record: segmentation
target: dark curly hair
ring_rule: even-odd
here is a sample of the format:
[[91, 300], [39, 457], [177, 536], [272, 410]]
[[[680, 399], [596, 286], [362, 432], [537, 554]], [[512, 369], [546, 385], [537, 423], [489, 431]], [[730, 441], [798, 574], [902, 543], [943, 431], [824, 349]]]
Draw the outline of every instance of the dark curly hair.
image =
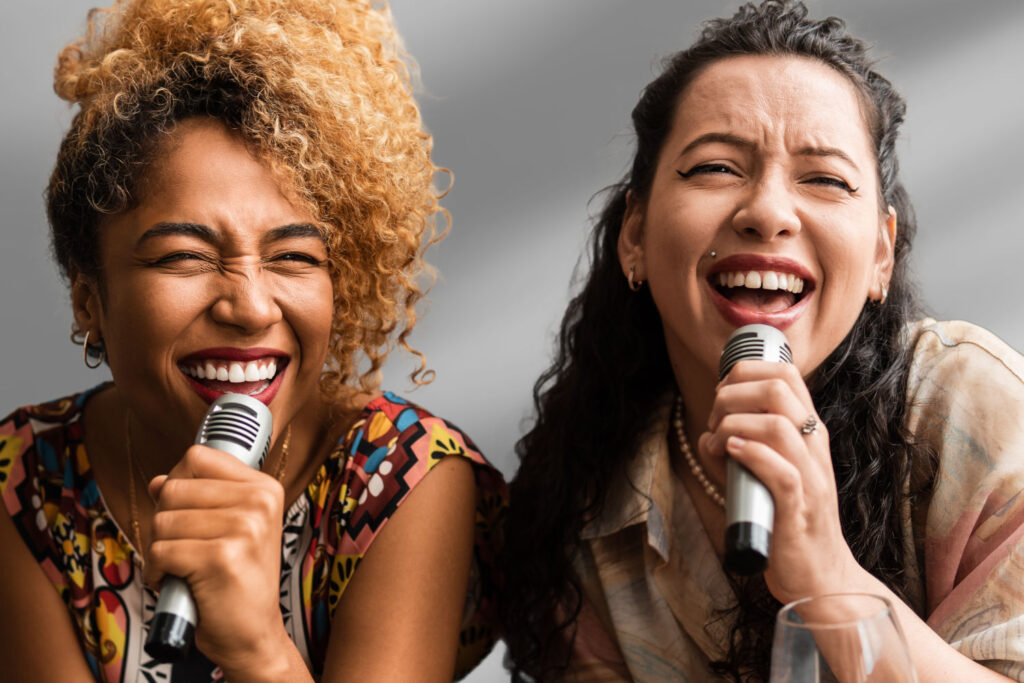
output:
[[[635, 452], [659, 405], [675, 389], [660, 319], [649, 291], [630, 292], [622, 274], [616, 247], [629, 193], [647, 197], [659, 153], [671, 127], [681, 92], [708, 64], [733, 55], [795, 55], [820, 60], [848, 78], [859, 95], [877, 161], [881, 206], [892, 205], [900, 218], [892, 280], [884, 306], [866, 302], [852, 330], [816, 371], [810, 388], [817, 411], [829, 430], [843, 532], [858, 562], [902, 597], [907, 596], [906, 556], [899, 514], [907, 499], [911, 463], [931, 456], [930, 447], [915, 442], [904, 426], [909, 352], [903, 337], [907, 322], [918, 314], [915, 291], [908, 277], [907, 260], [916, 225], [913, 209], [899, 178], [895, 144], [906, 106], [889, 81], [873, 71], [865, 43], [849, 35], [841, 19], [810, 20], [802, 2], [768, 0], [758, 5], [744, 4], [732, 18], [708, 21], [693, 46], [666, 59], [662, 73], [645, 88], [632, 114], [637, 148], [630, 173], [610, 189], [591, 238], [589, 274], [563, 316], [554, 361], [534, 386], [535, 424], [516, 446], [522, 464], [513, 483], [507, 533], [507, 597], [503, 610], [509, 661], [515, 680], [556, 678], [567, 663], [582, 594], [572, 568], [584, 523], [600, 512], [610, 485], [626, 464], [623, 455]], [[727, 657], [711, 666], [721, 675], [767, 677], [774, 616], [779, 606], [759, 578], [748, 580], [732, 579], [739, 603], [726, 616], [733, 618]]]

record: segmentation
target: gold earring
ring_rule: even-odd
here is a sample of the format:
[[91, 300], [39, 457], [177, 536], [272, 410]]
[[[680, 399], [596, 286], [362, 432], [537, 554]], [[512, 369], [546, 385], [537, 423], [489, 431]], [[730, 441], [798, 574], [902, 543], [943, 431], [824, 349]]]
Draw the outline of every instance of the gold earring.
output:
[[98, 358], [94, 364], [90, 363], [89, 358], [89, 353], [90, 349], [88, 341], [90, 332], [87, 331], [82, 343], [84, 364], [90, 369], [95, 369], [102, 365], [105, 358], [105, 351], [103, 347], [99, 346]]
[[628, 285], [630, 290], [634, 292], [640, 291], [642, 286], [643, 282], [642, 280], [635, 281], [634, 278], [635, 276], [636, 266], [635, 264], [630, 266], [629, 270], [628, 279]]

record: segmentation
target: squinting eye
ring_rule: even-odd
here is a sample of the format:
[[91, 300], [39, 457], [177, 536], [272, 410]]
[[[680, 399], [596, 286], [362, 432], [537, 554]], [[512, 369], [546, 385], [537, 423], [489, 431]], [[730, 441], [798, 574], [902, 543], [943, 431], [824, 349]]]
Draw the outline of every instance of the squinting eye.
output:
[[856, 192], [858, 188], [853, 188], [846, 182], [838, 178], [827, 176], [819, 176], [809, 180], [810, 183], [832, 186], [842, 189], [852, 194]]
[[204, 260], [204, 257], [198, 254], [190, 252], [175, 252], [154, 260], [152, 261], [153, 265], [162, 265], [191, 260]]
[[678, 170], [676, 171], [679, 176], [685, 179], [689, 179], [695, 175], [725, 173], [734, 175], [738, 175], [733, 169], [723, 164], [700, 164], [686, 172]]
[[299, 252], [288, 252], [275, 257], [273, 260], [280, 262], [288, 262], [303, 263], [318, 266], [322, 263], [320, 260], [311, 255]]

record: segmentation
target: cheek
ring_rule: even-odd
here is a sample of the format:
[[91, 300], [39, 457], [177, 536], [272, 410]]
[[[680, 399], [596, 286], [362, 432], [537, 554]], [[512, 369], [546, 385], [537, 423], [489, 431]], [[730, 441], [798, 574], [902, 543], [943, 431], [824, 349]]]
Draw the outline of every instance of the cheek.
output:
[[160, 348], [184, 329], [204, 307], [207, 297], [204, 289], [184, 280], [162, 279], [158, 278], [153, 281], [127, 281], [115, 292], [109, 292], [104, 309], [104, 332], [110, 346], [127, 353]]
[[329, 277], [325, 276], [305, 286], [293, 288], [288, 304], [289, 312], [288, 316], [300, 340], [304, 356], [324, 357], [326, 353], [330, 338], [334, 310], [333, 301], [333, 290]]
[[838, 239], [829, 239], [827, 246], [818, 249], [827, 276], [831, 282], [833, 296], [857, 298], [865, 296], [875, 269], [875, 259], [877, 252], [877, 237], [873, 234], [868, 235], [863, 231], [849, 231], [845, 234], [838, 233]]
[[662, 296], [678, 299], [694, 296], [700, 284], [697, 279], [697, 266], [707, 241], [703, 235], [684, 226], [662, 223], [658, 228], [650, 230], [645, 241], [645, 264], [647, 268], [646, 277], [656, 297]]

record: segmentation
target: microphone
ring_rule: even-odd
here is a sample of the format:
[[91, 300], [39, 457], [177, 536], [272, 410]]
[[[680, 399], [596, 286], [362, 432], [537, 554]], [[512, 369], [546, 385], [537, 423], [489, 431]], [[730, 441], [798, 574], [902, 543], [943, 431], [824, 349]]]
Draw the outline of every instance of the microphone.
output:
[[[194, 443], [205, 445], [232, 455], [250, 467], [257, 468], [261, 466], [269, 451], [272, 422], [271, 412], [265, 404], [247, 395], [227, 393], [216, 398], [210, 406], [200, 426]], [[167, 575], [163, 580], [158, 601], [144, 648], [146, 653], [161, 663], [183, 660], [191, 646], [198, 617], [197, 610], [186, 580]]]
[[[727, 461], [726, 529], [724, 563], [727, 570], [740, 575], [748, 576], [763, 572], [767, 564], [773, 526], [774, 502], [769, 490], [747, 469], [730, 457]], [[737, 362], [743, 360], [759, 360], [792, 363], [792, 352], [783, 333], [774, 327], [761, 324], [751, 324], [736, 329], [723, 348], [719, 370], [719, 380], [723, 379]]]

